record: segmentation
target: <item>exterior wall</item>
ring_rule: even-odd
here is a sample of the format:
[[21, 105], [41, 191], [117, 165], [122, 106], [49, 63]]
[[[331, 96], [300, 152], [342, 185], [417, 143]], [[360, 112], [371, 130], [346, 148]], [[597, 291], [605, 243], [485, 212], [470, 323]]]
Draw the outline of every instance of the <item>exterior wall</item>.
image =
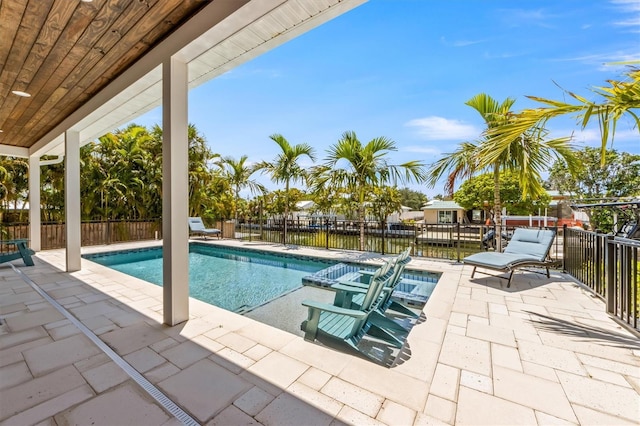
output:
[[437, 223], [437, 210], [424, 210], [424, 219], [425, 223]]
[[438, 215], [439, 211], [457, 211], [457, 222], [461, 222], [465, 213], [464, 209], [451, 210], [445, 209], [424, 209], [424, 222], [428, 224], [435, 224], [439, 223], [438, 220]]

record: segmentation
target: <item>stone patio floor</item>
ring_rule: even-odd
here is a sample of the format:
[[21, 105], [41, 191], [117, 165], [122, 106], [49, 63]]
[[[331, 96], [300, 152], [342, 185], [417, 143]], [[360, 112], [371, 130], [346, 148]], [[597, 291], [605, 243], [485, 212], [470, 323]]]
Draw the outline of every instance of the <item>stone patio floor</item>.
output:
[[[527, 272], [517, 273], [509, 290], [501, 279], [480, 275], [470, 280], [471, 268], [447, 262], [414, 259], [408, 267], [443, 272], [442, 278], [424, 309], [425, 321], [414, 326], [396, 363], [390, 369], [307, 341], [301, 337], [193, 299], [190, 303], [190, 321], [173, 327], [162, 325], [162, 289], [83, 259], [81, 272], [64, 273], [64, 250], [38, 252], [35, 267], [25, 267], [20, 260], [12, 263], [201, 425], [308, 425], [367, 424], [408, 425], [449, 424], [594, 424], [601, 425], [638, 424], [640, 417], [640, 340], [606, 315], [604, 303], [563, 273], [552, 273], [551, 278]], [[0, 425], [125, 425], [171, 425], [180, 423], [75, 326], [42, 297], [7, 263], [0, 265]], [[353, 260], [380, 261], [374, 255], [223, 240], [225, 244]], [[152, 243], [86, 248], [82, 252], [130, 248]]]

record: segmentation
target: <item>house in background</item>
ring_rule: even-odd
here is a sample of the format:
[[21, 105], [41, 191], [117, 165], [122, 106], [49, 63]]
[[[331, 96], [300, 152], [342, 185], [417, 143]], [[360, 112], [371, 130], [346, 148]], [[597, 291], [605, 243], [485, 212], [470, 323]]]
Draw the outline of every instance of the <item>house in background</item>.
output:
[[[386, 221], [388, 223], [397, 223], [401, 222], [406, 219], [404, 218], [405, 214], [411, 211], [411, 208], [403, 205], [400, 211], [393, 213], [387, 216]], [[423, 215], [419, 215], [421, 220], [422, 216]]]
[[424, 219], [424, 212], [421, 210], [412, 210], [408, 207], [404, 206], [403, 205], [402, 212], [400, 215], [400, 221], [423, 221]]
[[453, 201], [431, 200], [422, 209], [424, 213], [424, 222], [428, 224], [451, 224], [461, 222], [466, 222], [465, 215], [465, 209]]
[[303, 200], [296, 203], [295, 211], [290, 212], [291, 219], [296, 220], [301, 218], [305, 218], [311, 215], [312, 210], [315, 206], [315, 202], [308, 200]]

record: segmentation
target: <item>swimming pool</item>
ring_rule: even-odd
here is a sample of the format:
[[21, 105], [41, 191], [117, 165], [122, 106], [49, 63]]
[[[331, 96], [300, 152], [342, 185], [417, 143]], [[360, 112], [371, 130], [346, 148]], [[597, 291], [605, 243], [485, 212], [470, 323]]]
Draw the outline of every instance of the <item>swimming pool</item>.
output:
[[[230, 311], [242, 313], [302, 286], [302, 277], [317, 272], [335, 263], [330, 261], [262, 252], [218, 247], [205, 244], [191, 243], [189, 257], [189, 286], [190, 296]], [[84, 258], [157, 285], [162, 285], [162, 247], [83, 255]]]

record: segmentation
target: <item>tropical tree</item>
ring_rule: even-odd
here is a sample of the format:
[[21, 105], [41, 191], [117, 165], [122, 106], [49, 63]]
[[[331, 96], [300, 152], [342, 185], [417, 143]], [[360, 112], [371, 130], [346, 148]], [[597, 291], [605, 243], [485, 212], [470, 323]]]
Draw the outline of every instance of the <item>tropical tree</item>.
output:
[[418, 183], [423, 182], [425, 178], [423, 164], [419, 161], [415, 160], [396, 165], [389, 164], [386, 158], [388, 153], [397, 149], [393, 141], [385, 137], [376, 137], [364, 145], [358, 138], [354, 131], [346, 131], [337, 143], [330, 147], [324, 163], [315, 169], [314, 176], [314, 187], [328, 185], [333, 188], [344, 188], [345, 192], [352, 195], [357, 202], [357, 209], [360, 228], [360, 251], [365, 249], [365, 208], [371, 188], [382, 186], [389, 183], [406, 182], [414, 181]]
[[[536, 127], [527, 128], [509, 139], [495, 137], [500, 129], [511, 124], [514, 119], [511, 109], [516, 100], [508, 98], [501, 103], [482, 92], [467, 101], [466, 105], [471, 106], [483, 117], [487, 128], [480, 139], [472, 142], [463, 142], [457, 150], [444, 156], [430, 167], [428, 183], [433, 187], [446, 173], [445, 190], [452, 195], [457, 179], [468, 178], [478, 173], [492, 172], [494, 181], [494, 218], [496, 225], [496, 234], [501, 235], [501, 216], [500, 177], [502, 171], [511, 171], [518, 175], [523, 198], [529, 197], [536, 198], [545, 193], [541, 183], [541, 174], [556, 156], [563, 158], [572, 170], [576, 167], [576, 161], [568, 138], [545, 140], [548, 133], [545, 129]], [[501, 251], [501, 242], [499, 238], [497, 249]]]
[[263, 208], [266, 213], [272, 216], [284, 216], [286, 212], [290, 211], [295, 208], [295, 205], [305, 197], [305, 193], [297, 188], [290, 188], [290, 191], [276, 190], [269, 193], [263, 198], [264, 203]]
[[614, 198], [640, 195], [640, 156], [610, 149], [606, 150], [603, 165], [600, 149], [588, 147], [576, 152], [580, 167], [572, 174], [563, 160], [556, 161], [550, 169], [550, 174], [544, 185], [550, 188], [579, 199], [593, 199]]
[[409, 207], [414, 210], [418, 210], [427, 203], [428, 199], [427, 195], [421, 192], [410, 189], [406, 187], [398, 190], [401, 200], [402, 205]]
[[632, 119], [636, 129], [640, 132], [640, 118], [638, 114], [640, 110], [640, 68], [630, 67], [626, 73], [626, 80], [607, 80], [611, 87], [595, 87], [591, 90], [599, 99], [599, 101], [592, 101], [575, 93], [564, 90], [565, 95], [577, 102], [572, 104], [565, 102], [546, 99], [534, 96], [527, 97], [544, 105], [545, 107], [530, 109], [525, 109], [511, 119], [508, 125], [496, 129], [491, 135], [497, 144], [507, 144], [519, 135], [531, 131], [542, 131], [550, 119], [560, 116], [570, 114], [575, 116], [582, 129], [586, 128], [592, 119], [597, 119], [601, 135], [601, 160], [604, 165], [606, 151], [609, 141], [613, 142], [618, 121], [623, 117], [628, 117]]
[[346, 196], [343, 189], [339, 188], [331, 188], [327, 186], [314, 186], [312, 182], [311, 191], [309, 195], [314, 204], [311, 211], [315, 214], [328, 215], [335, 214], [341, 208], [344, 203]]
[[6, 168], [0, 163], [0, 221], [1, 223], [4, 209], [3, 207], [4, 201], [7, 197], [8, 191], [6, 184], [7, 183], [9, 174]]
[[[42, 218], [46, 221], [60, 221], [64, 220], [64, 163], [62, 162], [41, 167], [40, 179], [41, 189], [40, 199], [42, 210]], [[81, 205], [84, 209], [85, 201], [84, 193], [82, 194], [82, 201]], [[81, 172], [81, 183], [84, 175]], [[81, 159], [82, 157], [82, 147], [81, 149]]]
[[234, 197], [234, 217], [236, 224], [238, 221], [238, 215], [240, 199], [240, 191], [247, 187], [252, 193], [265, 191], [264, 186], [250, 177], [258, 170], [257, 165], [251, 165], [247, 163], [248, 155], [243, 155], [237, 160], [230, 156], [221, 158], [217, 163], [222, 170], [229, 183], [233, 189]]
[[399, 191], [397, 188], [390, 186], [381, 186], [377, 187], [373, 187], [371, 193], [371, 199], [367, 207], [367, 209], [374, 218], [383, 225], [389, 215], [399, 212], [402, 207], [401, 196]]
[[[568, 170], [567, 165], [561, 160], [556, 161], [551, 168], [549, 176], [545, 184], [548, 188], [553, 189], [589, 204], [624, 197], [635, 197], [640, 196], [640, 156], [610, 149], [606, 151], [603, 158], [599, 148], [586, 147], [576, 153], [580, 164], [578, 170], [572, 173]], [[585, 210], [589, 218], [590, 225], [597, 229], [608, 231], [613, 229], [614, 220], [611, 208], [591, 208]], [[619, 216], [623, 216], [623, 211], [619, 211]]]
[[0, 210], [4, 210], [12, 206], [14, 210], [23, 210], [28, 198], [28, 164], [24, 159], [15, 157], [0, 157]]
[[[215, 163], [219, 155], [211, 151], [205, 138], [201, 135], [193, 124], [189, 124], [188, 128], [189, 186], [189, 215], [213, 219], [213, 211], [221, 211], [218, 207], [212, 210], [211, 206], [220, 205], [218, 198], [224, 196], [220, 191], [225, 187], [219, 183], [220, 174], [216, 170]], [[162, 128], [156, 124], [151, 132], [158, 149], [154, 154], [155, 161], [160, 167], [157, 172], [162, 176]], [[158, 190], [162, 190], [161, 184]]]
[[305, 181], [307, 177], [306, 169], [300, 165], [300, 160], [305, 157], [315, 162], [315, 150], [309, 145], [305, 143], [291, 145], [281, 134], [274, 134], [269, 137], [279, 146], [281, 152], [270, 162], [262, 162], [257, 167], [270, 175], [272, 180], [276, 183], [284, 183], [285, 187], [284, 191], [285, 199], [283, 241], [286, 245], [287, 237], [287, 221], [289, 213], [289, 193], [291, 183], [298, 181]]
[[[501, 205], [507, 209], [510, 214], [521, 215], [537, 214], [540, 208], [547, 208], [552, 198], [546, 193], [540, 195], [534, 198], [530, 197], [523, 198], [518, 176], [514, 173], [507, 171], [500, 174], [500, 191]], [[471, 177], [460, 185], [459, 189], [454, 193], [453, 197], [454, 201], [466, 210], [471, 210], [476, 209], [480, 210], [484, 209], [485, 202], [493, 197], [494, 191], [494, 179], [492, 173], [488, 173]]]

